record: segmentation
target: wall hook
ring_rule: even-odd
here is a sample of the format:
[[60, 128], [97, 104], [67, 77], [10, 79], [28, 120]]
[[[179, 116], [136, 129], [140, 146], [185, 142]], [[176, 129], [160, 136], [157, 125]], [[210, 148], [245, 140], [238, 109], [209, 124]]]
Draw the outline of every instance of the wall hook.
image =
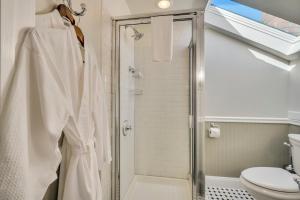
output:
[[85, 3], [81, 3], [80, 6], [81, 7], [81, 11], [74, 11], [72, 7], [72, 0], [64, 0], [65, 3], [66, 1], [68, 8], [69, 6], [69, 8], [73, 15], [78, 16], [84, 16], [86, 14], [87, 10], [86, 5]]

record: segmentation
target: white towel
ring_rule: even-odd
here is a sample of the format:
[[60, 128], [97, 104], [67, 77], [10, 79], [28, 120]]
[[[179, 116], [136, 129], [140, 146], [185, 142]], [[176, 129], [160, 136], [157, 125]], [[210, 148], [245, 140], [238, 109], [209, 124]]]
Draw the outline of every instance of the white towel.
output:
[[152, 35], [153, 61], [158, 62], [171, 62], [173, 53], [173, 16], [162, 16], [158, 17], [153, 17], [151, 18], [152, 30]]

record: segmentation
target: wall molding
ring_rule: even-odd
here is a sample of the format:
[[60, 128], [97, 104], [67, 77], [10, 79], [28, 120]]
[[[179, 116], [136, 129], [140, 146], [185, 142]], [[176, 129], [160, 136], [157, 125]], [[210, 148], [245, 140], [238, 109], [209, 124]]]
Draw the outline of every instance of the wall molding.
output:
[[257, 123], [276, 124], [286, 124], [300, 126], [300, 112], [289, 111], [289, 113], [288, 118], [277, 118], [257, 117], [235, 117], [215, 116], [206, 116], [199, 121], [203, 122], [204, 119], [204, 122], [216, 122], [235, 123]]
[[290, 123], [288, 118], [276, 118], [258, 117], [232, 117], [214, 116], [205, 116], [205, 122], [229, 122], [234, 123], [232, 122], [241, 123], [261, 123], [278, 124], [288, 124]]

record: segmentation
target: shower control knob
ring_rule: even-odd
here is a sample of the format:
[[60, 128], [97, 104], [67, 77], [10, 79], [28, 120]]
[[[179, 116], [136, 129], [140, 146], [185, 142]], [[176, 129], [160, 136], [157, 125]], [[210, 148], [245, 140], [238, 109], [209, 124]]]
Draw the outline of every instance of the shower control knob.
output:
[[128, 135], [131, 131], [132, 130], [132, 126], [129, 124], [128, 120], [126, 120], [123, 122], [122, 131], [124, 136], [128, 136]]
[[125, 131], [129, 131], [132, 130], [132, 127], [130, 126], [126, 127], [125, 126]]

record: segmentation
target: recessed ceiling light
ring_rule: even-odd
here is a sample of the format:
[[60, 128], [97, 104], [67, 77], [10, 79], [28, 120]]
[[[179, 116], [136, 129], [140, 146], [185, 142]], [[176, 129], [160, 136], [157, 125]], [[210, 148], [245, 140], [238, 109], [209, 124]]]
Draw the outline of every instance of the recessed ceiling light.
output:
[[170, 7], [171, 5], [171, 1], [169, 0], [161, 0], [159, 1], [158, 2], [158, 7], [162, 9], [166, 9]]

